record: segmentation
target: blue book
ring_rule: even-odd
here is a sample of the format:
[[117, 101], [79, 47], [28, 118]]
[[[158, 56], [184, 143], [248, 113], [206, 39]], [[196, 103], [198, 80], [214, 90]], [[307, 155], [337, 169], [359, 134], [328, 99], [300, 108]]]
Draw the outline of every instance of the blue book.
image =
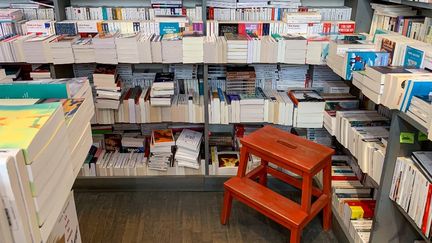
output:
[[103, 20], [108, 20], [108, 16], [107, 9], [106, 7], [102, 7], [102, 14]]
[[430, 92], [432, 92], [432, 80], [430, 81], [424, 81], [408, 80], [406, 86], [402, 102], [400, 106], [399, 110], [405, 112], [407, 111], [410, 105], [413, 96], [424, 96], [429, 95]]
[[361, 71], [365, 70], [366, 65], [371, 66], [388, 66], [389, 62], [389, 53], [385, 52], [369, 51], [349, 51], [345, 54], [347, 55], [346, 71], [346, 75], [345, 80], [352, 80], [353, 71]]
[[410, 46], [407, 46], [404, 61], [403, 66], [406, 68], [414, 68], [418, 69], [421, 68], [423, 62], [424, 56], [424, 51], [414, 48]]
[[225, 102], [225, 97], [223, 92], [221, 88], [217, 88], [217, 90], [220, 102]]
[[168, 34], [179, 33], [180, 31], [180, 27], [178, 22], [161, 22], [160, 24], [159, 22], [160, 34], [161, 35]]

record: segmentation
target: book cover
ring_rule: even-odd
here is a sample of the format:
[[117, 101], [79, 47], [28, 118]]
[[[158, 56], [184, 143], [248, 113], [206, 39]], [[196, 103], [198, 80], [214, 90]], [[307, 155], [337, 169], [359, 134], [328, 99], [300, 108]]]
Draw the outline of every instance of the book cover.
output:
[[381, 73], [381, 74], [398, 73], [412, 73], [408, 70], [404, 68], [406, 67], [396, 66], [371, 66], [370, 68], [375, 70]]
[[407, 46], [406, 48], [405, 57], [404, 61], [403, 66], [407, 68], [414, 68], [418, 69], [421, 68], [423, 62], [424, 56], [424, 51], [420, 50], [410, 46]]
[[33, 139], [40, 130], [50, 119], [55, 112], [59, 107], [61, 103], [48, 103], [46, 104], [41, 104], [17, 106], [0, 106], [0, 148], [16, 148], [27, 149]]
[[393, 41], [383, 37], [380, 51], [384, 52], [388, 52], [389, 53], [389, 57], [388, 64], [391, 65], [395, 49], [396, 44], [397, 43]]
[[239, 25], [237, 23], [233, 24], [229, 23], [221, 23], [219, 24], [219, 28], [218, 30], [219, 36], [225, 36], [226, 33], [238, 34], [239, 32]]
[[180, 27], [178, 22], [161, 22], [160, 21], [159, 26], [160, 35], [168, 34], [179, 33], [180, 31]]
[[104, 134], [104, 139], [105, 149], [107, 152], [111, 152], [120, 151], [121, 147], [121, 142], [122, 136], [119, 134]]
[[232, 167], [230, 168], [239, 167], [239, 154], [236, 152], [218, 152], [217, 156], [218, 156], [219, 169], [220, 168]]
[[26, 99], [31, 98], [41, 99], [48, 98], [69, 98], [67, 83], [37, 83], [16, 82], [10, 83], [0, 84], [0, 99], [18, 99], [22, 98]]
[[47, 103], [59, 102], [63, 105], [62, 106], [64, 112], [65, 118], [66, 123], [68, 124], [72, 119], [77, 112], [84, 101], [84, 99], [78, 99], [80, 98], [76, 99], [44, 99], [40, 100], [37, 102], [38, 104]]
[[402, 101], [400, 105], [399, 110], [405, 112], [408, 110], [412, 100], [413, 96], [420, 96], [429, 95], [430, 92], [432, 92], [432, 81], [422, 81], [408, 80], [404, 93]]
[[346, 75], [345, 80], [351, 80], [353, 71], [360, 71], [365, 70], [366, 65], [371, 66], [387, 66], [389, 63], [389, 53], [385, 52], [363, 51], [365, 52], [357, 51], [349, 51], [346, 53], [347, 57]]
[[170, 142], [174, 142], [175, 140], [174, 141], [173, 131], [170, 129], [164, 129], [162, 130], [154, 130], [153, 133], [153, 138], [154, 144]]

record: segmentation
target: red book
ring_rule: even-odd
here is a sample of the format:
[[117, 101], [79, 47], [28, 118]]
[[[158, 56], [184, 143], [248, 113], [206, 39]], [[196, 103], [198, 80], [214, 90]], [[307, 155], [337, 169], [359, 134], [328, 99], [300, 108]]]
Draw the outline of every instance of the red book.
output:
[[273, 20], [274, 22], [275, 18], [275, 8], [272, 8], [271, 16], [271, 20]]
[[430, 208], [432, 192], [432, 184], [429, 184], [428, 192], [425, 207], [425, 209], [422, 221], [422, 225], [421, 229], [423, 233], [424, 234], [426, 235], [428, 220], [430, 212]]
[[374, 200], [359, 200], [357, 201], [351, 200], [347, 201], [345, 201], [346, 204], [351, 207], [352, 206], [358, 206], [362, 208], [364, 213], [363, 214], [363, 218], [366, 219], [372, 219], [374, 215], [374, 211], [376, 203], [376, 201]]
[[332, 178], [330, 179], [335, 180], [346, 180], [348, 181], [357, 180], [359, 179], [355, 176], [332, 176]]
[[245, 35], [246, 35], [246, 25], [244, 23], [240, 23], [239, 25], [238, 23], [238, 34]]

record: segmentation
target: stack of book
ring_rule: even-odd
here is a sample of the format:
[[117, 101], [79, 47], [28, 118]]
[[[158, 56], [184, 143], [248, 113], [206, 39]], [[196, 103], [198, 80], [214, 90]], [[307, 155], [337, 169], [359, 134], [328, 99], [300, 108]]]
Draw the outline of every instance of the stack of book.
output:
[[140, 63], [140, 57], [138, 49], [138, 40], [141, 36], [137, 33], [134, 33], [130, 34], [121, 34], [116, 38], [115, 39], [116, 50], [117, 54], [118, 62], [123, 63]]
[[242, 93], [255, 94], [255, 82], [256, 76], [254, 67], [248, 66], [242, 67], [240, 66], [236, 67], [227, 67], [226, 78], [226, 93]]
[[161, 42], [162, 44], [162, 62], [165, 63], [182, 63], [183, 59], [183, 54], [182, 35], [179, 33], [171, 33], [169, 34], [164, 34]]
[[202, 60], [206, 63], [227, 63], [227, 45], [226, 38], [222, 36], [207, 36], [204, 38], [203, 45], [204, 59]]
[[200, 34], [192, 33], [194, 34], [184, 34], [183, 37], [183, 63], [199, 63], [203, 62], [204, 56], [204, 37]]
[[30, 72], [30, 76], [33, 80], [50, 79], [51, 77], [50, 67], [49, 64], [42, 64], [44, 65], [40, 65], [35, 68]]
[[[356, 74], [356, 81], [354, 84], [360, 88], [362, 92], [376, 104], [382, 104], [391, 109], [399, 109], [405, 112], [408, 108], [412, 95], [428, 95], [431, 90], [427, 88], [431, 85], [429, 81], [432, 77], [431, 72], [423, 69], [412, 69], [395, 66], [390, 67], [367, 67], [364, 73]], [[409, 78], [410, 87], [407, 85], [401, 85]]]
[[169, 167], [173, 167], [174, 162], [173, 157], [173, 146], [175, 146], [175, 140], [173, 135], [173, 131], [170, 129], [166, 129], [162, 130], [156, 130], [152, 131], [150, 149], [150, 156], [148, 161], [148, 165], [149, 169], [154, 170], [167, 171]]
[[278, 53], [281, 57], [279, 62], [283, 63], [292, 64], [304, 64], [306, 63], [307, 41], [304, 37], [298, 36], [288, 35], [284, 35], [286, 36], [282, 36], [283, 40], [282, 43], [283, 43], [281, 48], [279, 48]]
[[71, 36], [62, 35], [58, 36], [50, 42], [50, 48], [52, 56], [53, 64], [67, 64], [74, 63], [75, 61], [72, 45], [74, 43], [78, 40], [78, 36]]
[[240, 122], [264, 122], [264, 99], [261, 94], [262, 93], [257, 92], [254, 94], [240, 94], [240, 100], [239, 104], [240, 108]]
[[357, 40], [337, 40], [330, 42], [327, 60], [327, 65], [337, 74], [341, 77], [347, 80], [351, 80], [353, 71], [359, 71], [364, 70], [366, 65], [371, 66], [387, 66], [389, 59], [389, 53], [385, 52], [379, 52], [375, 51], [375, 44], [370, 42]]
[[92, 40], [94, 39], [90, 38], [81, 38], [72, 44], [72, 48], [75, 60], [75, 63], [91, 63], [95, 62], [95, 52]]
[[41, 35], [31, 38], [27, 39], [23, 42], [22, 46], [25, 59], [26, 62], [31, 63], [52, 63], [52, 57], [49, 43], [57, 37], [53, 35]]
[[122, 93], [122, 82], [120, 78], [117, 73], [116, 65], [98, 64], [95, 71], [93, 75], [93, 81], [96, 91], [95, 104], [96, 108], [103, 109], [112, 109], [117, 110], [119, 106], [120, 102], [120, 98]]
[[429, 180], [431, 174], [430, 165], [432, 156], [430, 152], [422, 151], [414, 152], [411, 158], [405, 157], [398, 157], [396, 163], [389, 195], [390, 199], [397, 203], [399, 207], [407, 213], [426, 237], [430, 237], [431, 221], [431, 199], [432, 185]]
[[[15, 215], [12, 219], [16, 226], [13, 230], [15, 242], [46, 242], [53, 228], [72, 187], [74, 179], [72, 166], [70, 162], [71, 156], [71, 148], [69, 143], [67, 130], [61, 104], [57, 102], [42, 104], [1, 106], [0, 110], [1, 116], [5, 118], [5, 129], [0, 132], [1, 142], [0, 146], [2, 150], [1, 157], [5, 177], [3, 186], [9, 187], [11, 194], [3, 194], [14, 209]], [[11, 141], [11, 137], [17, 138]]]
[[168, 73], [157, 73], [154, 81], [151, 87], [150, 96], [150, 102], [152, 106], [169, 106], [171, 105], [172, 97], [174, 94], [174, 73], [170, 72], [166, 72]]
[[202, 133], [188, 129], [183, 129], [178, 138], [176, 142], [177, 148], [175, 156], [176, 161], [178, 166], [187, 167], [195, 169], [199, 169], [200, 167], [199, 161], [201, 144], [202, 138]]
[[325, 101], [316, 91], [312, 90], [290, 90], [288, 94], [290, 98], [294, 104], [295, 108], [294, 109], [293, 126], [302, 128], [321, 128], [323, 124], [324, 116], [325, 105]]
[[118, 64], [118, 61], [116, 45], [115, 40], [119, 34], [117, 32], [115, 33], [103, 33], [99, 34], [92, 39], [93, 47], [94, 47], [95, 61], [96, 63], [107, 64]]
[[225, 33], [225, 35], [227, 46], [227, 63], [247, 63], [248, 51], [248, 40], [246, 35], [242, 35], [230, 33]]
[[419, 96], [413, 96], [408, 110], [406, 113], [415, 120], [421, 124], [425, 127], [428, 128], [432, 127], [432, 92], [430, 92], [429, 95]]
[[308, 71], [308, 69], [307, 65], [280, 65], [279, 76], [279, 80], [278, 80], [276, 88], [279, 90], [287, 90], [295, 88], [302, 88], [307, 87], [306, 84], [306, 75]]

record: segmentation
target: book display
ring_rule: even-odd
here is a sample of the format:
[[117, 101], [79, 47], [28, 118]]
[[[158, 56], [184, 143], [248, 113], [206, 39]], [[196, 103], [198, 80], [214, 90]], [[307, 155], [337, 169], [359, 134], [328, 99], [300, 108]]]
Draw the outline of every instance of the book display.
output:
[[[67, 232], [68, 222], [61, 220], [62, 216], [70, 218], [71, 225], [78, 225], [71, 187], [108, 187], [137, 181], [154, 180], [157, 189], [184, 180], [192, 184], [192, 191], [217, 187], [216, 177], [237, 176], [240, 159], [241, 139], [267, 124], [336, 150], [332, 160], [332, 202], [333, 222], [338, 226], [337, 238], [351, 242], [390, 242], [395, 236], [400, 243], [422, 239], [431, 242], [431, 195], [432, 83], [432, 22], [427, 3], [403, 0], [400, 5], [379, 0], [367, 6], [319, 3], [303, 0], [216, 0], [202, 1], [152, 0], [134, 5], [107, 3], [57, 0], [54, 7], [32, 7], [32, 3], [9, 3], [0, 12], [0, 114], [0, 149], [0, 176], [6, 183], [0, 187], [0, 196], [15, 203], [10, 204], [0, 201], [0, 242], [54, 242], [70, 233], [80, 242], [80, 230]], [[249, 156], [246, 171], [257, 170], [261, 162], [256, 156]], [[13, 228], [4, 222], [9, 213], [14, 213]], [[270, 163], [268, 167], [286, 174], [285, 169]], [[403, 235], [396, 234], [401, 227], [407, 228]], [[313, 179], [322, 184], [322, 174]]]

